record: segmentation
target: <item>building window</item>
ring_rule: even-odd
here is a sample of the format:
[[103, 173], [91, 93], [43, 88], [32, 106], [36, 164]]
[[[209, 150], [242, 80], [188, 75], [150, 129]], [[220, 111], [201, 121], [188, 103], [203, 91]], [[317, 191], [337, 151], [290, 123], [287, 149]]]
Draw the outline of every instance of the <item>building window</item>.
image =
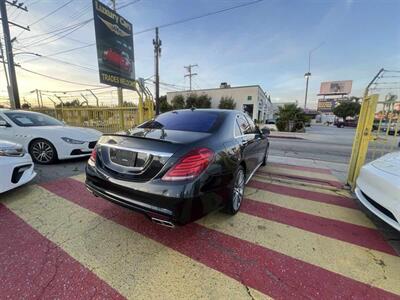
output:
[[247, 99], [249, 101], [253, 100], [252, 99], [252, 96], [248, 96]]

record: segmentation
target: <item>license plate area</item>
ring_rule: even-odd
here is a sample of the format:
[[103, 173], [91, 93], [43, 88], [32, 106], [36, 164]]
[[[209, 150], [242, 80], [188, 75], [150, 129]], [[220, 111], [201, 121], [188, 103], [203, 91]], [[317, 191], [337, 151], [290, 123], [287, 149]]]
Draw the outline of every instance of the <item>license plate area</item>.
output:
[[138, 153], [136, 152], [122, 149], [114, 148], [110, 148], [109, 150], [110, 158], [111, 162], [112, 162], [119, 165], [132, 168], [143, 168], [145, 161], [142, 160], [144, 159], [138, 159]]

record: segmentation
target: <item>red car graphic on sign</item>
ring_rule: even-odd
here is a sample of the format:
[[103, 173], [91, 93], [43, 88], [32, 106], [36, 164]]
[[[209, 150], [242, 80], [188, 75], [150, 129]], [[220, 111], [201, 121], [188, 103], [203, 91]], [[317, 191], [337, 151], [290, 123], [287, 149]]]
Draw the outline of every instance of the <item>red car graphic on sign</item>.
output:
[[132, 69], [132, 64], [127, 54], [123, 53], [125, 52], [120, 53], [110, 48], [106, 50], [105, 50], [103, 54], [103, 60], [104, 62], [109, 64], [114, 67], [122, 70], [128, 73], [131, 73]]

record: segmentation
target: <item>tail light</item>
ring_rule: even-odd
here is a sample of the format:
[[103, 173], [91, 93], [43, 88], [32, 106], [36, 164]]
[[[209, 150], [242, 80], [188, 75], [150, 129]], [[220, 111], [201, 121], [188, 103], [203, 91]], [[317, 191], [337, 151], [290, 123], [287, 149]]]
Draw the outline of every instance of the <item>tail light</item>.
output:
[[97, 148], [93, 149], [91, 154], [90, 159], [92, 162], [96, 162], [97, 156], [97, 149], [95, 149]]
[[189, 152], [183, 157], [163, 176], [162, 180], [167, 181], [176, 181], [192, 179], [196, 177], [202, 173], [207, 167], [211, 161], [214, 155], [213, 151], [207, 148], [198, 148], [200, 149], [195, 149]]

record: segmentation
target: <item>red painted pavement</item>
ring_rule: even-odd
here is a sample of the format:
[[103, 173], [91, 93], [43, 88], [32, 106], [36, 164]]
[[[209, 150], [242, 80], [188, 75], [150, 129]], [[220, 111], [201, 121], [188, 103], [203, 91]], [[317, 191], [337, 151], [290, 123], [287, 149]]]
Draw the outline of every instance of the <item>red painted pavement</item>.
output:
[[120, 294], [53, 243], [45, 238], [2, 204], [0, 204], [0, 299], [124, 299]]
[[309, 214], [267, 203], [264, 203], [249, 199], [245, 199], [242, 204], [241, 211], [248, 214], [270, 220], [285, 224], [328, 237], [351, 243], [357, 245], [380, 251], [397, 256], [397, 255], [393, 248], [388, 244], [377, 230], [336, 220], [334, 220]]
[[348, 197], [336, 195], [329, 194], [313, 191], [296, 188], [259, 181], [253, 179], [246, 185], [249, 187], [268, 191], [279, 194], [300, 198], [307, 200], [320, 202], [325, 203], [332, 204], [348, 208], [359, 209], [357, 205], [354, 200]]
[[59, 181], [49, 182], [41, 185], [50, 191], [87, 209], [156, 241], [241, 282], [245, 285], [258, 290], [277, 299], [317, 298], [322, 299], [333, 298], [392, 299], [400, 299], [400, 297], [393, 294], [312, 265], [257, 245], [204, 227], [194, 223], [174, 229], [170, 229], [151, 223], [143, 216], [96, 197], [87, 192], [83, 183], [70, 179], [64, 179]]

